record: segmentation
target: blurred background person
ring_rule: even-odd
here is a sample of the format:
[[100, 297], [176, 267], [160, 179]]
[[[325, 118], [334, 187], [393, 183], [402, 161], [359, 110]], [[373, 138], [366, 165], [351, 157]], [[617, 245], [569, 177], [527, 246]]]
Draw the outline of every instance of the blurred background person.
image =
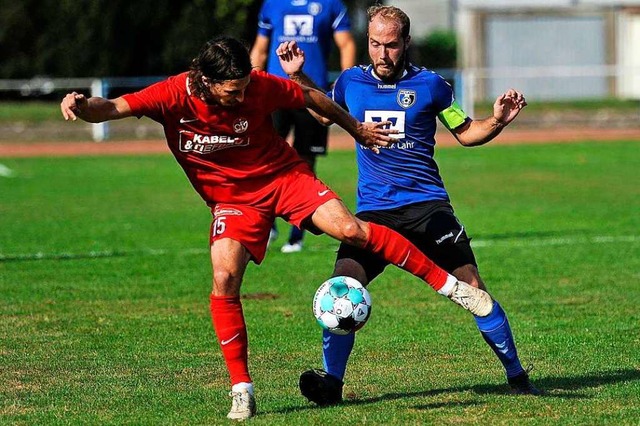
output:
[[[265, 0], [259, 14], [257, 35], [251, 51], [251, 60], [253, 66], [279, 76], [287, 78], [286, 74], [282, 69], [275, 51], [279, 44], [284, 41], [296, 41], [304, 51], [306, 56], [304, 71], [318, 87], [325, 90], [329, 90], [328, 62], [333, 42], [338, 47], [341, 71], [356, 65], [356, 46], [353, 38], [347, 9], [341, 0]], [[327, 148], [328, 128], [318, 123], [305, 108], [298, 110], [278, 110], [273, 115], [274, 125], [281, 136], [286, 139], [293, 130], [293, 146], [298, 153], [311, 167], [315, 171], [316, 155], [326, 155]], [[302, 250], [303, 231], [293, 225], [288, 239], [281, 249], [283, 253], [298, 252]], [[270, 235], [270, 243], [277, 239], [278, 233], [275, 222]]]

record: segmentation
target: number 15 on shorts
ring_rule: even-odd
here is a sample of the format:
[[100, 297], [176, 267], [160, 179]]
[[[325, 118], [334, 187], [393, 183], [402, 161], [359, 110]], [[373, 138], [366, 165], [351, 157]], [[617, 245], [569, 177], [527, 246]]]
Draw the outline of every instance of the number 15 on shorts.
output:
[[213, 237], [223, 234], [226, 229], [226, 216], [220, 216], [215, 218], [213, 223], [212, 226], [212, 235]]

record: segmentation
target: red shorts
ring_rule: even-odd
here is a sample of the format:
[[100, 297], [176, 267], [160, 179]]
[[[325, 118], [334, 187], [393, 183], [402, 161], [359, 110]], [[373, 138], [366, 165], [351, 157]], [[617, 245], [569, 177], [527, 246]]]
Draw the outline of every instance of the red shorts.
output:
[[230, 238], [241, 243], [250, 253], [254, 262], [260, 264], [264, 258], [266, 251], [270, 229], [276, 217], [281, 217], [297, 227], [304, 228], [304, 221], [310, 217], [320, 206], [330, 200], [339, 198], [333, 191], [315, 176], [305, 162], [291, 170], [280, 174], [268, 181], [251, 195], [253, 199], [240, 204], [228, 203], [217, 203], [212, 209], [213, 218], [210, 235], [210, 245], [218, 239]]

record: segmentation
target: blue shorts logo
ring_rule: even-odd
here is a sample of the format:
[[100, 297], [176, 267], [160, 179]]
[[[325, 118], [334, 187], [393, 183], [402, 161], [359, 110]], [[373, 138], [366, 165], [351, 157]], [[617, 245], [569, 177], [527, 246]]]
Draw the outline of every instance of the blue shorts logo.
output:
[[398, 91], [397, 97], [397, 101], [400, 107], [405, 109], [409, 108], [415, 104], [417, 95], [416, 96], [416, 91], [407, 89], [403, 89]]

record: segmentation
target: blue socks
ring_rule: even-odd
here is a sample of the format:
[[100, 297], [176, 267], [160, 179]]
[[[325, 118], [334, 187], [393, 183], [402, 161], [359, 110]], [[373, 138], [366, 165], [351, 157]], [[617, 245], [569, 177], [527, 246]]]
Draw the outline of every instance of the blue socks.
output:
[[514, 377], [524, 371], [518, 357], [514, 339], [505, 313], [497, 301], [494, 301], [493, 311], [487, 317], [480, 317], [474, 316], [477, 325], [484, 339], [495, 353], [505, 369], [508, 378]]
[[348, 359], [354, 345], [355, 337], [355, 333], [351, 333], [346, 335], [338, 335], [331, 333], [326, 330], [323, 330], [323, 366], [325, 371], [329, 374], [342, 380], [343, 380], [345, 373]]
[[[515, 343], [506, 314], [495, 300], [492, 312], [486, 317], [473, 316], [484, 339], [495, 353], [505, 369], [508, 378], [514, 377], [524, 371], [517, 354]], [[329, 374], [343, 380], [346, 370], [347, 363], [355, 342], [355, 332], [347, 335], [336, 335], [323, 329], [323, 368]]]

